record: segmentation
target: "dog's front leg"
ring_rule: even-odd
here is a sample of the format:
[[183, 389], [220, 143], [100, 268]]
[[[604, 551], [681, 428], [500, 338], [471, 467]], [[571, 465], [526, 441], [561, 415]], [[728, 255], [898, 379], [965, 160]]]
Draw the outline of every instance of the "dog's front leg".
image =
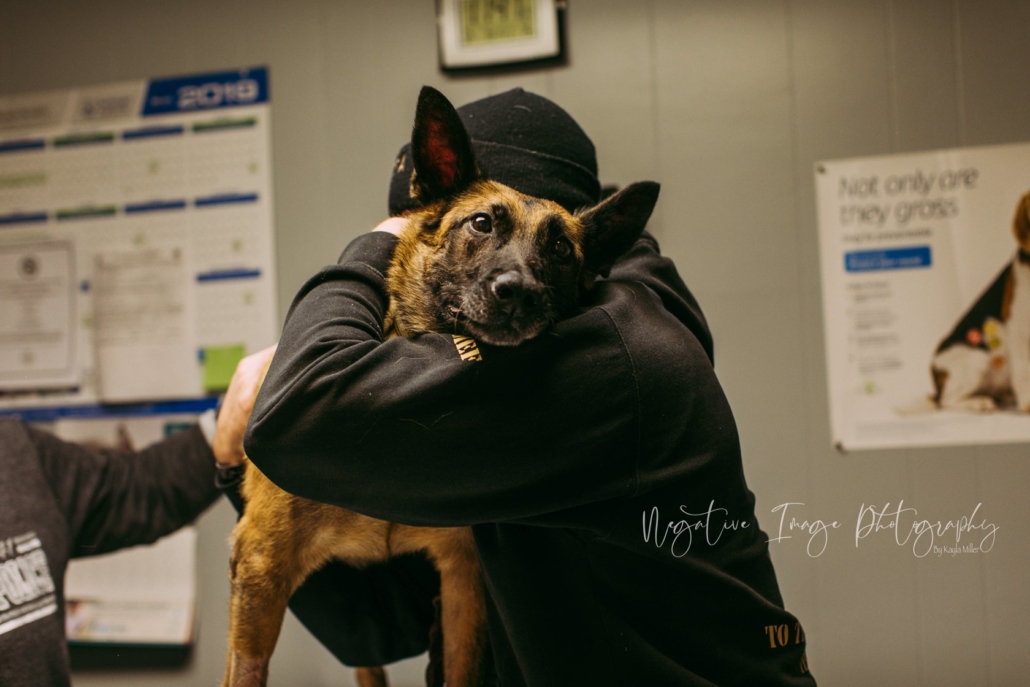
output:
[[360, 667], [355, 669], [355, 679], [358, 687], [388, 687], [388, 682], [385, 670], [381, 667]]
[[[1024, 322], [1011, 322], [1009, 329], [1009, 352], [1012, 388], [1018, 408], [1023, 412], [1030, 413], [1030, 317]], [[1024, 309], [1030, 312], [1030, 307]]]
[[479, 687], [483, 677], [482, 673], [487, 643], [485, 596], [480, 566], [470, 531], [465, 531], [441, 549], [431, 550], [440, 573], [441, 623], [443, 638], [445, 684], [449, 687]]
[[230, 564], [231, 598], [230, 607], [230, 630], [227, 667], [222, 687], [264, 687], [267, 682], [269, 661], [278, 638], [296, 575], [291, 563], [268, 537], [268, 533], [251, 526], [246, 515], [237, 524], [233, 533], [233, 548]]

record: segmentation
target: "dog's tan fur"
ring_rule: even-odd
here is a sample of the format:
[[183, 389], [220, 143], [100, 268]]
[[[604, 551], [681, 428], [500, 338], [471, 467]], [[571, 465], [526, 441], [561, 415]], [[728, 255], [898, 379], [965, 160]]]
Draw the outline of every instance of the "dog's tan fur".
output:
[[1030, 252], [1030, 192], [1023, 196], [1018, 204], [1013, 224], [1013, 228], [1014, 234], [1018, 243], [1025, 251]]
[[[309, 575], [333, 558], [358, 566], [386, 559], [391, 556], [416, 551], [426, 551], [440, 573], [445, 670], [455, 685], [473, 687], [479, 681], [479, 663], [485, 639], [485, 614], [479, 565], [469, 528], [421, 528], [395, 524], [288, 494], [273, 484], [252, 464], [248, 464], [242, 490], [248, 508], [234, 529], [231, 568], [232, 595], [230, 617], [230, 646], [225, 685], [264, 685], [268, 666], [290, 596]], [[360, 687], [378, 687], [387, 685], [384, 672], [378, 668], [358, 669]]]
[[[1013, 222], [1013, 232], [1018, 245], [1023, 251], [1030, 252], [1030, 193], [1026, 193], [1020, 200], [1017, 206]], [[1008, 321], [1011, 314], [1011, 307], [1015, 289], [1015, 279], [1011, 274], [1005, 285], [1005, 291], [1003, 303], [1002, 317], [1003, 321]]]
[[[242, 491], [247, 508], [233, 532], [230, 653], [224, 686], [263, 685], [267, 677], [267, 664], [276, 643], [289, 597], [309, 575], [333, 558], [359, 566], [416, 551], [426, 552], [440, 573], [446, 685], [457, 687], [472, 687], [480, 681], [479, 664], [485, 641], [485, 612], [479, 564], [469, 528], [428, 528], [399, 525], [289, 494], [279, 488], [248, 461]], [[387, 280], [391, 303], [386, 325], [391, 336], [431, 331], [436, 323], [428, 312], [426, 276], [441, 250], [446, 232], [437, 230], [441, 225], [448, 226], [486, 206], [503, 206], [516, 229], [512, 240], [534, 242], [548, 215], [561, 215], [577, 258], [582, 260], [584, 232], [582, 222], [555, 203], [526, 196], [506, 186], [491, 181], [478, 181], [455, 204], [435, 203], [410, 215], [396, 248]], [[360, 687], [386, 686], [385, 674], [378, 668], [357, 669]], [[475, 259], [474, 250], [469, 248], [469, 260]], [[592, 280], [594, 275], [585, 273], [583, 278]]]
[[[427, 553], [441, 574], [441, 599], [446, 685], [456, 687], [474, 687], [481, 679], [479, 666], [485, 642], [485, 613], [480, 567], [469, 528], [423, 528], [392, 523], [292, 495], [278, 488], [252, 464], [248, 463], [242, 489], [248, 507], [233, 531], [231, 570], [232, 593], [229, 660], [224, 685], [236, 687], [266, 684], [268, 660], [274, 650], [289, 597], [309, 575], [333, 558], [359, 566], [418, 550]], [[392, 302], [386, 322], [390, 335], [409, 335], [433, 329], [435, 322], [427, 311], [425, 276], [440, 253], [446, 232], [437, 228], [453, 224], [483, 207], [503, 206], [516, 229], [513, 241], [535, 241], [547, 215], [561, 215], [577, 258], [582, 260], [584, 232], [582, 222], [555, 203], [526, 196], [506, 186], [488, 181], [479, 181], [454, 204], [434, 203], [410, 215], [396, 248], [387, 281]], [[384, 672], [378, 668], [359, 668], [357, 674], [360, 687], [381, 687], [387, 684]], [[475, 260], [475, 249], [469, 248], [469, 260]], [[594, 275], [585, 272], [583, 278], [592, 280]]]
[[[485, 642], [485, 611], [479, 563], [469, 528], [426, 528], [395, 524], [289, 494], [280, 489], [248, 461], [242, 491], [248, 507], [233, 532], [230, 656], [224, 685], [264, 685], [268, 661], [277, 640], [289, 597], [309, 575], [333, 558], [358, 566], [417, 551], [426, 552], [441, 574], [441, 599], [446, 685], [472, 687], [480, 682], [479, 665]], [[582, 240], [582, 223], [555, 203], [526, 196], [500, 184], [482, 180], [454, 204], [435, 203], [412, 214], [399, 239], [387, 278], [392, 303], [387, 318], [388, 336], [413, 334], [432, 330], [434, 321], [427, 312], [425, 275], [441, 250], [445, 233], [436, 229], [483, 206], [504, 205], [521, 235], [516, 240], [532, 241], [544, 215], [561, 213], [567, 220], [571, 236]], [[386, 686], [385, 672], [378, 668], [360, 668], [357, 675], [360, 687]], [[575, 240], [575, 251], [582, 256], [580, 241]]]
[[[639, 236], [657, 200], [658, 185], [650, 181], [633, 184], [593, 208], [573, 214], [554, 202], [528, 196], [479, 175], [467, 133], [452, 106], [433, 89], [422, 89], [412, 142], [416, 172], [412, 179], [413, 197], [420, 201], [400, 235], [386, 279], [390, 302], [385, 324], [388, 336], [407, 336], [435, 330], [466, 334], [465, 327], [479, 327], [485, 342], [513, 346], [536, 335], [577, 301], [578, 294], [590, 287]], [[486, 639], [485, 601], [479, 563], [470, 528], [418, 528], [392, 523], [285, 493], [248, 461], [242, 492], [248, 506], [233, 532], [229, 658], [224, 687], [261, 687], [267, 680], [268, 665], [290, 596], [311, 573], [333, 558], [359, 566], [409, 552], [425, 552], [439, 570], [444, 675], [447, 687], [475, 687], [480, 683]], [[495, 273], [518, 274], [526, 289], [536, 289], [533, 302], [497, 295]], [[477, 297], [494, 293], [508, 307], [499, 314], [475, 299], [440, 300], [442, 289], [456, 286], [476, 291]], [[360, 687], [385, 687], [387, 678], [380, 667], [358, 669]], [[483, 240], [492, 230], [475, 231], [476, 218], [491, 218], [504, 241]]]

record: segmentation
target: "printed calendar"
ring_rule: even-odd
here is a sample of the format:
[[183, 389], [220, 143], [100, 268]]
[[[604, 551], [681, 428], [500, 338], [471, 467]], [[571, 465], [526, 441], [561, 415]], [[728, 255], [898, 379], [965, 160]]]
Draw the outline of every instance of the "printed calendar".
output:
[[53, 406], [202, 399], [223, 389], [238, 358], [274, 343], [277, 333], [275, 291], [268, 74], [263, 68], [0, 98], [0, 394], [0, 407]]

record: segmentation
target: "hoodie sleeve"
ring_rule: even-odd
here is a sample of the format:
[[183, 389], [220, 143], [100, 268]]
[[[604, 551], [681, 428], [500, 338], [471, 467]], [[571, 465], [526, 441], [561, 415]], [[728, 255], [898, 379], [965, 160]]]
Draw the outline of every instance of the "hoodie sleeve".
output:
[[[245, 441], [248, 457], [285, 491], [393, 521], [416, 525], [455, 526], [497, 521], [528, 520], [629, 494], [636, 488], [640, 406], [632, 357], [619, 328], [661, 326], [671, 319], [659, 299], [639, 285], [614, 279], [599, 283], [592, 296], [596, 303], [536, 339], [511, 349], [478, 344], [482, 359], [463, 359], [461, 343], [447, 333], [383, 340], [383, 319], [388, 303], [384, 277], [396, 240], [392, 235], [376, 231], [354, 240], [336, 265], [324, 269], [303, 287], [291, 307], [277, 351], [255, 406]], [[647, 261], [671, 269], [650, 255], [655, 250], [649, 245], [640, 249], [638, 275], [649, 271]]]
[[191, 522], [220, 495], [214, 486], [214, 457], [200, 428], [194, 426], [138, 452], [96, 450], [61, 440], [51, 434], [31, 427], [27, 428], [57, 501], [68, 522], [73, 542], [72, 555], [76, 557], [100, 554], [135, 545], [150, 543]]

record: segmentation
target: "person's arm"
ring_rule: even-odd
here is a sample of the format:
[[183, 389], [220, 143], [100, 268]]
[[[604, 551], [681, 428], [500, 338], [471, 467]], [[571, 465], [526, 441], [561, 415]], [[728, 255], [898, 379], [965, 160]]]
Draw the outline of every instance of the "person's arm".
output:
[[243, 438], [245, 429], [253, 409], [256, 396], [276, 347], [272, 346], [246, 356], [237, 364], [227, 389], [221, 400], [209, 439], [216, 462], [215, 486], [223, 493], [238, 512], [242, 514], [244, 504], [240, 492], [244, 471], [244, 454]]
[[214, 457], [200, 428], [195, 425], [141, 451], [96, 450], [61, 440], [51, 434], [31, 427], [27, 428], [59, 506], [67, 519], [73, 539], [72, 556], [85, 556], [105, 553], [129, 546], [150, 543], [192, 521], [219, 496], [213, 483]]
[[337, 265], [324, 269], [304, 286], [290, 309], [278, 350], [256, 404], [246, 438], [247, 455], [269, 478], [291, 493], [409, 524], [450, 525], [529, 518], [625, 495], [635, 489], [640, 411], [632, 362], [612, 313], [621, 301], [626, 311], [637, 309], [651, 317], [669, 318], [657, 297], [613, 280], [597, 284], [595, 298], [616, 303], [590, 309], [557, 325], [551, 333], [512, 349], [480, 345], [482, 361], [463, 362], [451, 335], [433, 334], [383, 341], [383, 318], [388, 303], [384, 277], [397, 239], [375, 231], [352, 242]]

